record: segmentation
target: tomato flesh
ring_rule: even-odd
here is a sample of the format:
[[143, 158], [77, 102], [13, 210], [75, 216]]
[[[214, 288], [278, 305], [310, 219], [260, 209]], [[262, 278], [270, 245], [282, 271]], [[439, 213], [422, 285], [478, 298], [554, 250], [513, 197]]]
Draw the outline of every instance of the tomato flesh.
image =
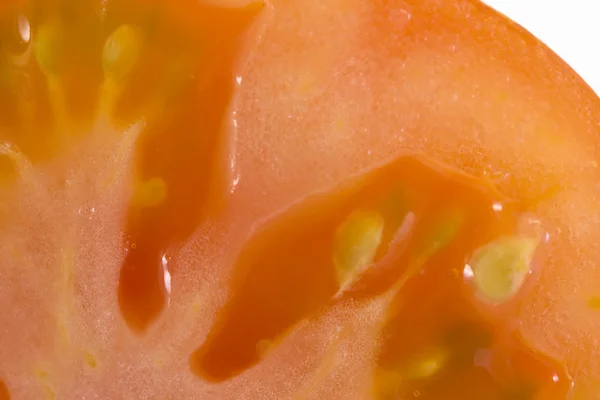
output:
[[[559, 59], [528, 34], [477, 2], [342, 0], [258, 3], [250, 1], [36, 1], [14, 0], [0, 6], [0, 140], [0, 252], [4, 257], [0, 287], [0, 360], [0, 399], [124, 397], [196, 398], [555, 399], [591, 399], [597, 393], [595, 315], [588, 300], [596, 297], [596, 200], [599, 100]], [[533, 254], [494, 248], [495, 254], [481, 252], [514, 237], [535, 238]], [[482, 291], [482, 271], [488, 271], [494, 290], [511, 290], [500, 299]], [[497, 269], [513, 262], [521, 269]]]

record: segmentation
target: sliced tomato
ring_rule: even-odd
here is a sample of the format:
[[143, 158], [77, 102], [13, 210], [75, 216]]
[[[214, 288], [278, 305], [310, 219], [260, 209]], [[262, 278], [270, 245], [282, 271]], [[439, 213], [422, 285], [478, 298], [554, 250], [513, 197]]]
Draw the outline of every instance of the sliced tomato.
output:
[[360, 0], [251, 1], [13, 0], [0, 6], [0, 139], [0, 269], [0, 399], [81, 398], [306, 399], [469, 398], [594, 399], [600, 389], [597, 300], [600, 282], [596, 267], [600, 212], [597, 207], [600, 100], [562, 60], [520, 27], [475, 0], [440, 1]]

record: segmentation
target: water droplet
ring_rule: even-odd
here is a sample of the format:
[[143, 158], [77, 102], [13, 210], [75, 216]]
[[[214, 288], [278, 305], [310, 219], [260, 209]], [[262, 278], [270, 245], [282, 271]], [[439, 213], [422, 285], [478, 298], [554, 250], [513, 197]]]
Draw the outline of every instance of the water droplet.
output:
[[237, 84], [240, 85], [241, 85], [242, 81], [242, 77], [241, 76], [237, 76], [236, 79]]
[[470, 265], [468, 264], [464, 266], [463, 273], [463, 277], [467, 280], [469, 280], [473, 278], [473, 271]]
[[232, 194], [234, 193], [238, 185], [240, 180], [240, 176], [239, 173], [235, 173], [237, 174], [235, 175], [231, 185], [230, 192]]
[[161, 264], [163, 269], [163, 273], [165, 289], [167, 294], [167, 307], [170, 303], [171, 287], [171, 275], [168, 268], [168, 260], [166, 256], [166, 254], [163, 254], [161, 258]]
[[100, 0], [100, 10], [99, 15], [101, 20], [104, 21], [106, 17], [108, 2], [108, 0]]
[[20, 38], [24, 43], [29, 43], [31, 39], [31, 30], [30, 25], [28, 19], [24, 15], [20, 15], [17, 20], [17, 27]]

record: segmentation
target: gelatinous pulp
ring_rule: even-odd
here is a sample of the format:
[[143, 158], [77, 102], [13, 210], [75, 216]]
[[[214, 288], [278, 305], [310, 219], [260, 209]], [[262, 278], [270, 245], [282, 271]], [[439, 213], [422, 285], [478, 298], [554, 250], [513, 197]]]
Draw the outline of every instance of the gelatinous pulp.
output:
[[[233, 296], [221, 311], [208, 339], [191, 358], [191, 366], [205, 379], [220, 381], [234, 377], [260, 361], [268, 351], [300, 321], [314, 316], [336, 300], [372, 298], [392, 289], [396, 298], [390, 307], [388, 321], [384, 322], [381, 333], [383, 342], [374, 376], [376, 398], [387, 399], [405, 398], [417, 390], [424, 399], [470, 398], [476, 392], [480, 398], [498, 399], [525, 398], [551, 392], [562, 399], [571, 389], [571, 378], [561, 365], [530, 350], [528, 344], [521, 341], [510, 322], [514, 315], [488, 313], [477, 307], [478, 303], [488, 304], [481, 291], [506, 305], [514, 305], [527, 278], [536, 241], [503, 236], [518, 231], [524, 206], [508, 201], [502, 204], [493, 188], [448, 173], [444, 174], [412, 157], [406, 157], [334, 192], [315, 196], [269, 223], [249, 241], [238, 257], [231, 288]], [[398, 233], [410, 213], [415, 214], [415, 221], [401, 238]], [[462, 273], [470, 259], [473, 266], [475, 290], [469, 291], [474, 281]], [[507, 268], [519, 283], [505, 282]]]
[[10, 394], [8, 389], [5, 383], [1, 380], [0, 381], [0, 400], [10, 400]]

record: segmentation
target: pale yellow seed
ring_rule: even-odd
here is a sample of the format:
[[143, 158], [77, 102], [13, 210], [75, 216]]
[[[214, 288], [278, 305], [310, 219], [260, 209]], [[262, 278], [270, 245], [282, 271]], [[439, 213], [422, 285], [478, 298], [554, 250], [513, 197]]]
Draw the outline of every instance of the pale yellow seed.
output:
[[49, 20], [38, 28], [36, 36], [34, 38], [34, 51], [35, 57], [40, 68], [45, 74], [54, 74], [59, 73], [62, 68], [63, 56], [64, 33], [62, 25], [56, 20]]
[[511, 236], [501, 238], [484, 246], [476, 251], [469, 265], [473, 274], [473, 281], [478, 296], [485, 301], [494, 304], [506, 302], [516, 295], [525, 281], [527, 275], [531, 270], [531, 262], [539, 241], [537, 238], [521, 236]]
[[120, 81], [125, 78], [131, 73], [139, 59], [142, 49], [144, 40], [142, 31], [138, 27], [131, 25], [120, 25], [109, 37], [105, 43], [103, 51], [103, 66], [106, 77], [115, 81]]
[[338, 276], [340, 284], [343, 287], [350, 282], [362, 271], [368, 266], [373, 263], [377, 250], [381, 243], [384, 225], [384, 219], [379, 213], [372, 211], [361, 211], [353, 211], [348, 217], [338, 228], [335, 235], [333, 254], [333, 260]]
[[97, 364], [97, 362], [95, 358], [91, 353], [87, 353], [86, 356], [86, 362], [88, 366], [92, 368], [96, 368]]
[[163, 179], [156, 177], [137, 184], [134, 195], [134, 201], [138, 206], [145, 207], [155, 207], [163, 203], [167, 195], [167, 187], [166, 183]]
[[415, 356], [411, 358], [406, 367], [404, 377], [405, 380], [413, 380], [430, 379], [442, 371], [446, 366], [451, 356], [449, 349], [439, 346], [434, 346], [424, 350]]

